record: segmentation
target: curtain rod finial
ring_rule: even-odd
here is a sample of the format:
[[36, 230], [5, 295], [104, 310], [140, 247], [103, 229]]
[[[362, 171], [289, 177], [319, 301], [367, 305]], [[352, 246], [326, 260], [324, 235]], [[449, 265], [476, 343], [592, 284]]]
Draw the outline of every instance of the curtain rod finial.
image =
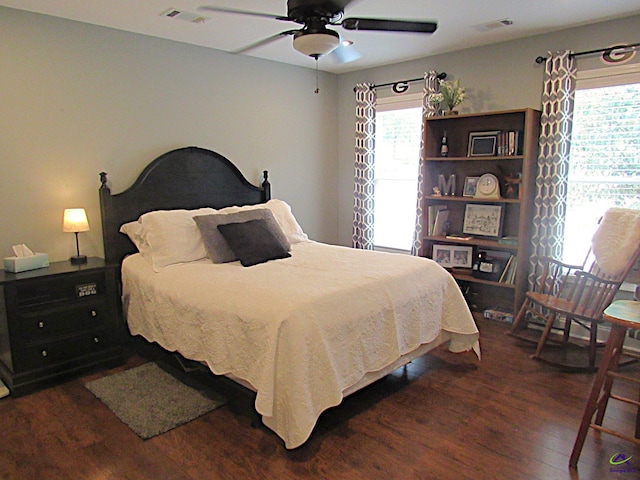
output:
[[541, 64], [545, 62], [546, 60], [546, 58], [541, 56], [538, 56], [535, 60], [536, 64]]

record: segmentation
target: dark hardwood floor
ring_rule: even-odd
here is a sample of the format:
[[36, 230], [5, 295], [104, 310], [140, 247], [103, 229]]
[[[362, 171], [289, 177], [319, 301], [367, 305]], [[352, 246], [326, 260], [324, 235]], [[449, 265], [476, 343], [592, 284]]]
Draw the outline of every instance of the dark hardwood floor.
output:
[[[640, 479], [640, 448], [618, 438], [590, 431], [576, 472], [568, 469], [568, 460], [594, 374], [563, 373], [527, 358], [532, 349], [503, 334], [507, 325], [479, 319], [483, 356], [481, 363], [471, 354], [454, 355], [442, 347], [345, 400], [342, 405], [323, 414], [310, 440], [300, 448], [287, 452], [279, 438], [265, 427], [251, 427], [255, 418], [252, 408], [253, 395], [220, 379], [212, 381], [228, 395], [229, 404], [160, 436], [143, 442], [83, 386], [87, 381], [110, 373], [103, 371], [20, 398], [0, 399], [0, 477], [4, 479], [156, 479], [399, 479]], [[605, 423], [616, 427], [625, 426], [630, 433], [635, 420], [634, 407], [611, 400]], [[618, 452], [633, 457], [631, 461], [637, 471], [613, 472], [608, 460]], [[143, 363], [147, 359], [134, 354], [124, 366], [111, 372]], [[617, 391], [637, 397], [631, 385]], [[640, 372], [639, 365], [630, 365], [624, 370]]]

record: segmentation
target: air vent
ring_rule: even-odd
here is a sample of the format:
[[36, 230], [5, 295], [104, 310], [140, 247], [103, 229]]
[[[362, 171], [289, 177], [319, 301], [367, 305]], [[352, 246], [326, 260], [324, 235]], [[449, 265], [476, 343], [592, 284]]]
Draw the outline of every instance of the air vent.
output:
[[493, 30], [504, 27], [513, 25], [513, 21], [507, 18], [496, 20], [492, 21], [482, 24], [472, 26], [471, 28], [481, 32], [485, 32]]
[[211, 19], [210, 17], [206, 17], [196, 13], [180, 10], [173, 8], [163, 11], [160, 15], [168, 18], [180, 20], [192, 23], [201, 24], [205, 23]]

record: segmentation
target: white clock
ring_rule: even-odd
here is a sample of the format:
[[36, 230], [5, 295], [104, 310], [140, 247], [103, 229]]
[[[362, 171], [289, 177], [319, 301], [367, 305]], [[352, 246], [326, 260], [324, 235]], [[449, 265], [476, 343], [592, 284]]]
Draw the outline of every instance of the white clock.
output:
[[476, 192], [473, 198], [492, 199], [500, 199], [500, 192], [499, 183], [497, 178], [494, 174], [488, 173], [484, 173], [478, 180], [476, 188]]

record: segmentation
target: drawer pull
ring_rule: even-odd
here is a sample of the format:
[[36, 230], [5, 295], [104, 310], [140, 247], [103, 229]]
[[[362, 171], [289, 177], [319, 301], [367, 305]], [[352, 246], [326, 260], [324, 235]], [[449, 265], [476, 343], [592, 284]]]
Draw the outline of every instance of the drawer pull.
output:
[[46, 357], [48, 354], [49, 353], [45, 350], [42, 350], [41, 353], [42, 357]]
[[94, 343], [99, 343], [99, 339], [98, 337], [94, 337]]
[[91, 310], [91, 315], [92, 317], [96, 317], [97, 315], [97, 311], [93, 310]]
[[43, 321], [39, 321], [41, 322], [38, 322], [38, 328], [44, 328], [45, 324]]

